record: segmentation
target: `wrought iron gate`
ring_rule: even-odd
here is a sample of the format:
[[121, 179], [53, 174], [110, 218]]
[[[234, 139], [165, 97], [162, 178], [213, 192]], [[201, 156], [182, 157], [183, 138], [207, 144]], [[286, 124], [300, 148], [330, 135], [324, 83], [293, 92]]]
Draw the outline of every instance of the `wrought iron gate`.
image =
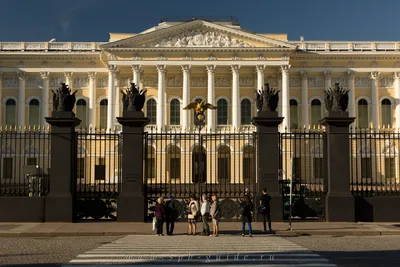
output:
[[145, 161], [144, 180], [144, 193], [147, 198], [149, 207], [155, 204], [156, 198], [171, 195], [179, 202], [180, 219], [187, 218], [186, 209], [190, 194], [194, 194], [198, 198], [205, 194], [209, 197], [214, 193], [219, 197], [223, 220], [235, 220], [239, 218], [240, 203], [244, 197], [245, 192], [255, 192], [256, 168], [256, 134], [252, 132], [237, 133], [221, 132], [215, 133], [197, 132], [171, 132], [165, 133], [149, 132], [145, 134], [145, 142], [144, 157]]

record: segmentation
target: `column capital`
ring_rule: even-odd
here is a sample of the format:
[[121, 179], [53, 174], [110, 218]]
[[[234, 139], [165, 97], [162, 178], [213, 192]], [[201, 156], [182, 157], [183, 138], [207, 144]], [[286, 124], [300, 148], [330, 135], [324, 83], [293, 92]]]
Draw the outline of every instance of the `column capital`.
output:
[[21, 80], [25, 80], [26, 76], [26, 73], [22, 71], [18, 72], [17, 73], [18, 79]]
[[66, 78], [71, 78], [73, 73], [74, 72], [64, 72], [65, 79]]
[[141, 72], [142, 68], [142, 66], [140, 65], [131, 65], [132, 70], [135, 72]]
[[302, 78], [302, 80], [307, 80], [308, 78], [308, 73], [304, 71], [301, 71], [300, 74]]
[[109, 72], [114, 73], [117, 71], [117, 65], [112, 64], [108, 64], [107, 69], [108, 67]]
[[283, 74], [287, 74], [291, 66], [289, 65], [281, 65], [281, 69], [280, 69], [282, 73]]
[[332, 75], [331, 71], [324, 71], [325, 80], [326, 79], [331, 79]]
[[156, 65], [156, 66], [158, 73], [165, 73], [166, 71], [166, 65]]
[[182, 70], [183, 73], [187, 73], [191, 71], [191, 65], [183, 65], [181, 66]]
[[380, 72], [371, 72], [371, 79], [374, 79], [375, 80], [379, 78]]
[[239, 73], [240, 67], [240, 65], [231, 65], [231, 69], [232, 73]]
[[394, 79], [400, 79], [400, 72], [394, 72]]
[[256, 65], [256, 72], [259, 73], [263, 73], [265, 69], [265, 65]]
[[88, 72], [88, 75], [89, 79], [95, 79], [96, 76], [96, 72]]
[[348, 78], [350, 79], [354, 79], [356, 74], [356, 72], [354, 71], [349, 70], [347, 73]]
[[44, 81], [45, 80], [49, 78], [49, 72], [40, 72], [41, 77]]
[[206, 65], [206, 69], [208, 73], [214, 73], [216, 68], [216, 65]]

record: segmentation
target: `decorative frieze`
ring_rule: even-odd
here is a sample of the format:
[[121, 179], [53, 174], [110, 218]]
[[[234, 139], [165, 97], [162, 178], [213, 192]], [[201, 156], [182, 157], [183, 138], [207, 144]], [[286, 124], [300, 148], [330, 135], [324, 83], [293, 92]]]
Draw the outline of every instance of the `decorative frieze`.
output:
[[42, 78], [39, 76], [28, 76], [26, 82], [26, 86], [29, 87], [33, 88], [37, 88], [41, 86], [42, 86]]
[[324, 87], [325, 78], [324, 75], [309, 75], [308, 78], [308, 86], [311, 87]]
[[175, 75], [173, 76], [169, 76], [167, 79], [167, 86], [170, 87], [182, 87], [183, 85], [183, 79], [182, 75]]
[[254, 77], [252, 76], [250, 76], [246, 75], [248, 76], [241, 75], [239, 78], [239, 82], [240, 86], [249, 87], [254, 87], [255, 85]]
[[215, 87], [230, 87], [231, 85], [231, 77], [223, 76], [216, 76], [215, 79]]
[[266, 83], [270, 83], [268, 84], [273, 87], [277, 87], [278, 85], [278, 77], [275, 75], [266, 75], [264, 78], [264, 84]]
[[18, 88], [19, 83], [18, 78], [19, 77], [13, 76], [3, 76], [3, 87], [8, 88]]
[[347, 87], [348, 85], [348, 77], [346, 76], [332, 76], [331, 83], [332, 85], [336, 85], [334, 84], [339, 83], [340, 85], [340, 87]]
[[60, 83], [64, 83], [65, 81], [65, 77], [63, 76], [54, 76], [50, 78], [50, 86], [53, 87], [57, 87], [57, 89], [60, 85]]
[[191, 86], [194, 87], [206, 87], [207, 85], [207, 77], [199, 76], [192, 76], [191, 79]]
[[158, 81], [156, 76], [144, 76], [143, 81], [144, 86], [147, 87], [157, 87]]
[[108, 76], [100, 76], [102, 77], [98, 77], [97, 80], [97, 87], [100, 88], [104, 88], [108, 87]]
[[392, 76], [382, 76], [380, 77], [379, 78], [379, 87], [391, 88], [394, 87], [394, 77]]
[[371, 87], [371, 78], [368, 76], [357, 76], [355, 77], [355, 81], [354, 83], [355, 87]]
[[75, 76], [73, 80], [73, 87], [76, 88], [88, 87], [89, 83], [89, 77], [87, 76]]
[[289, 77], [289, 87], [301, 87], [301, 83], [302, 81], [301, 77]]
[[124, 76], [119, 78], [119, 83], [120, 87], [126, 87], [130, 86], [131, 78], [132, 77]]

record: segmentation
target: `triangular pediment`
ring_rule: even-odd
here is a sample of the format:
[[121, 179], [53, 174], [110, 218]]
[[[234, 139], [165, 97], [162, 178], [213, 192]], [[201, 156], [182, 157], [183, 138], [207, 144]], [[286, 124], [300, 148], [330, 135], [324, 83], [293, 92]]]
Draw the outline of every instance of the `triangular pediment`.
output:
[[101, 48], [105, 49], [122, 48], [244, 48], [248, 47], [271, 48], [279, 48], [292, 50], [296, 49], [296, 46], [284, 41], [278, 40], [248, 32], [241, 29], [236, 29], [201, 20], [196, 20], [189, 22], [184, 22], [178, 25], [150, 32], [148, 32], [124, 39], [102, 45]]

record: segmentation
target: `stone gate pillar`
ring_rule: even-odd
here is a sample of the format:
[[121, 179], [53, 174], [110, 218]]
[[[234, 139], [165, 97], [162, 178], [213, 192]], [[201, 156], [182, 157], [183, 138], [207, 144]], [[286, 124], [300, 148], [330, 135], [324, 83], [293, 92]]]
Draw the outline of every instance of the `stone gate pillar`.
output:
[[282, 123], [283, 118], [278, 116], [278, 112], [274, 111], [261, 111], [253, 118], [252, 122], [257, 128], [257, 163], [258, 168], [257, 172], [258, 176], [256, 190], [257, 190], [256, 195], [257, 194], [255, 206], [259, 208], [259, 197], [262, 193], [262, 188], [267, 188], [267, 192], [272, 197], [271, 204], [272, 221], [283, 221], [283, 205], [282, 196], [279, 188], [278, 171], [280, 167], [280, 163], [279, 156], [280, 158], [279, 135], [278, 126]]
[[144, 127], [148, 124], [149, 119], [145, 117], [143, 111], [123, 111], [123, 117], [117, 117], [118, 122], [122, 125], [123, 142], [122, 147], [122, 178], [121, 185], [119, 189], [117, 220], [123, 222], [143, 222], [146, 220], [147, 214], [145, 199], [143, 192], [143, 167], [144, 163], [143, 154]]
[[349, 129], [349, 125], [354, 122], [355, 118], [349, 117], [348, 112], [342, 111], [329, 111], [326, 117], [321, 120], [322, 125], [326, 126], [326, 134], [324, 140], [324, 182], [328, 187], [327, 194], [325, 200], [325, 215], [326, 221], [340, 221], [355, 222], [355, 201], [350, 189], [350, 162], [349, 158], [350, 152]]
[[49, 193], [46, 197], [45, 212], [45, 222], [72, 222], [74, 219], [74, 206], [76, 186], [76, 163], [77, 143], [75, 139], [75, 128], [82, 121], [76, 118], [74, 113], [70, 111], [62, 111], [60, 112], [53, 112], [51, 117], [46, 117], [45, 119], [51, 126], [51, 156], [50, 189]]

